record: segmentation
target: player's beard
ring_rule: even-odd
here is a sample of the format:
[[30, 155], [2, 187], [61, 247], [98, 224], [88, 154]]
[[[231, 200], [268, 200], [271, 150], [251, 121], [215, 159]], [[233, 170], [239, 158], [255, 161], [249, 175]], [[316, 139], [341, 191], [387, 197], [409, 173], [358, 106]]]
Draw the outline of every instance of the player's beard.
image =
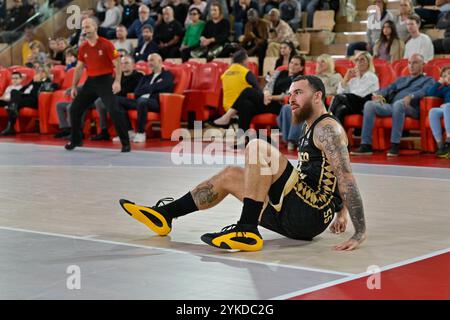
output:
[[313, 107], [311, 101], [307, 101], [303, 106], [303, 107], [296, 109], [294, 114], [293, 115], [292, 122], [295, 124], [300, 124], [309, 118], [310, 118], [313, 112]]

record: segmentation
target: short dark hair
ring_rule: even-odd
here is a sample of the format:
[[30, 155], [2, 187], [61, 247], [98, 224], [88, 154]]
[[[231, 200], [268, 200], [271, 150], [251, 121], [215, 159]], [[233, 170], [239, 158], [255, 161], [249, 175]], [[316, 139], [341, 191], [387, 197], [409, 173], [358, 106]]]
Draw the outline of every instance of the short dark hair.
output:
[[413, 20], [417, 22], [416, 23], [420, 26], [421, 24], [421, 20], [420, 16], [414, 13], [414, 14], [409, 15], [407, 19], [409, 20]]
[[444, 66], [446, 67], [442, 68], [440, 75], [443, 76], [446, 71], [449, 70], [450, 70], [450, 66]]
[[153, 31], [154, 31], [152, 26], [150, 24], [146, 24], [141, 27], [141, 32], [145, 29], [151, 30], [149, 31], [153, 33]]
[[21, 78], [22, 78], [22, 74], [20, 72], [16, 71], [14, 71], [14, 73], [13, 71], [11, 75], [17, 75]]
[[301, 64], [301, 66], [303, 66], [304, 67], [306, 62], [305, 57], [302, 55], [300, 55], [296, 54], [292, 56], [289, 60], [290, 62], [292, 59], [296, 59], [300, 60]]
[[233, 63], [241, 63], [247, 59], [248, 57], [246, 50], [242, 49], [237, 51], [233, 54], [232, 59]]
[[200, 17], [202, 14], [201, 10], [196, 7], [194, 7], [190, 9], [189, 12], [190, 13], [194, 12], [195, 11], [197, 12]]
[[306, 80], [309, 84], [309, 85], [313, 90], [315, 92], [319, 92], [319, 90], [322, 94], [322, 99], [325, 104], [326, 96], [326, 92], [325, 87], [321, 79], [316, 76], [310, 75], [299, 75], [292, 80], [292, 83], [303, 80]]

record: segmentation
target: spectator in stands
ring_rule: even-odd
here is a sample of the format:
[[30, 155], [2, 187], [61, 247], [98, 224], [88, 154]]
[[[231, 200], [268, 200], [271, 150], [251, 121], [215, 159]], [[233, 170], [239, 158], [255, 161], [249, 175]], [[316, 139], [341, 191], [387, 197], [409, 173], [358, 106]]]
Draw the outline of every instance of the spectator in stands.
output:
[[[173, 77], [171, 73], [162, 68], [162, 57], [157, 54], [151, 54], [148, 58], [148, 64], [153, 73], [142, 77], [134, 92], [136, 99], [130, 99], [123, 97], [118, 97], [119, 105], [126, 110], [137, 110], [138, 114], [137, 125], [137, 133], [132, 142], [138, 143], [142, 143], [146, 141], [146, 135], [145, 131], [147, 122], [147, 116], [148, 112], [160, 112], [159, 97], [160, 93], [173, 91]], [[130, 124], [128, 129], [131, 129]]]
[[145, 5], [140, 5], [138, 10], [139, 18], [135, 20], [132, 24], [128, 29], [128, 38], [137, 38], [141, 41], [142, 40], [141, 35], [142, 27], [145, 25], [149, 25], [153, 27], [154, 27], [155, 23], [155, 21], [150, 16], [150, 9]]
[[355, 50], [362, 51], [367, 51], [371, 53], [373, 52], [373, 48], [376, 42], [379, 40], [384, 23], [389, 20], [394, 21], [394, 17], [391, 12], [386, 9], [387, 4], [387, 0], [374, 0], [374, 4], [377, 6], [376, 11], [370, 13], [367, 22], [367, 42], [354, 42], [349, 45], [347, 49], [347, 56], [350, 57], [355, 54]]
[[48, 68], [43, 65], [37, 68], [32, 82], [28, 85], [19, 90], [12, 90], [10, 93], [10, 101], [7, 106], [8, 118], [8, 122], [7, 126], [0, 134], [2, 136], [14, 135], [15, 133], [14, 126], [18, 116], [19, 116], [19, 110], [24, 107], [27, 107], [37, 109], [38, 107], [38, 96], [41, 90], [46, 86], [51, 86], [51, 81], [50, 76]]
[[35, 14], [34, 8], [25, 1], [21, 0], [13, 0], [11, 8], [7, 12], [7, 22], [4, 30], [12, 30], [16, 29], [25, 23], [29, 18]]
[[[135, 70], [135, 63], [133, 58], [131, 55], [127, 55], [121, 58], [121, 69], [122, 73], [121, 80], [121, 91], [115, 95], [119, 97], [127, 98], [128, 93], [134, 93], [134, 91], [137, 87], [143, 75]], [[104, 119], [101, 132], [97, 135], [91, 138], [92, 141], [110, 140], [110, 136], [107, 129], [106, 122], [106, 107], [100, 98], [95, 101], [95, 106], [97, 111], [100, 116], [100, 119]], [[120, 141], [120, 137], [115, 137], [114, 141], [118, 142]], [[134, 131], [131, 132], [130, 141], [134, 136]]]
[[128, 4], [124, 5], [123, 10], [121, 24], [125, 26], [127, 28], [129, 28], [135, 20], [139, 19], [139, 12], [138, 14], [139, 8], [139, 4], [136, 3], [136, 0], [128, 0]]
[[[322, 54], [317, 59], [316, 75], [324, 84], [327, 96], [334, 95], [336, 94], [339, 83], [342, 81], [342, 77], [339, 73], [335, 72], [334, 60], [329, 54]], [[287, 147], [288, 151], [293, 151], [297, 147], [299, 138], [300, 138], [302, 124], [292, 124], [292, 110], [290, 104], [283, 105], [283, 106], [277, 119], [278, 125], [281, 131], [284, 142], [287, 143]]]
[[389, 20], [383, 24], [382, 31], [379, 39], [376, 43], [373, 50], [374, 54], [374, 58], [385, 60], [391, 63], [397, 60], [402, 59], [404, 52], [404, 42], [401, 40], [399, 38], [396, 31], [395, 23]]
[[344, 126], [344, 116], [354, 114], [362, 114], [363, 109], [366, 102], [371, 100], [372, 94], [379, 89], [379, 80], [376, 74], [371, 55], [367, 52], [360, 52], [354, 59], [356, 67], [348, 69], [343, 79], [338, 85], [337, 94], [334, 98], [329, 110], [340, 122]]
[[316, 10], [333, 10], [337, 12], [339, 8], [339, 0], [301, 0], [301, 6], [302, 10], [307, 12], [307, 27], [311, 28], [313, 25], [314, 14]]
[[202, 18], [206, 21], [212, 19], [212, 14], [211, 7], [213, 4], [217, 4], [220, 6], [221, 10], [222, 17], [227, 20], [229, 20], [229, 16], [228, 5], [227, 0], [206, 0], [207, 4]]
[[281, 19], [286, 22], [287, 22], [290, 27], [295, 31], [300, 27], [301, 17], [301, 5], [299, 1], [297, 0], [285, 0], [280, 3], [279, 8]]
[[65, 51], [65, 72], [75, 67], [77, 63], [77, 53], [74, 49], [70, 48], [67, 48]]
[[443, 15], [441, 17], [438, 22], [437, 27], [437, 28], [441, 29], [445, 29], [444, 38], [442, 39], [436, 39], [433, 41], [434, 53], [437, 54], [449, 54], [450, 52], [450, 10]]
[[45, 52], [41, 51], [41, 45], [37, 42], [32, 42], [30, 45], [31, 51], [30, 55], [29, 55], [25, 64], [25, 66], [30, 67], [28, 68], [33, 68], [35, 63], [41, 64], [45, 64], [47, 60], [47, 56]]
[[222, 9], [219, 3], [216, 2], [211, 5], [211, 19], [206, 22], [202, 35], [200, 39], [200, 47], [196, 49], [191, 51], [191, 56], [194, 58], [199, 58], [206, 57], [208, 60], [225, 55], [224, 49], [226, 44], [228, 43], [228, 39], [230, 31], [230, 24], [228, 20], [223, 17], [222, 13]]
[[424, 24], [427, 25], [427, 24], [436, 25], [438, 21], [445, 12], [450, 10], [450, 0], [436, 0], [435, 2], [435, 6], [439, 8], [438, 10], [433, 9], [429, 9], [421, 7], [415, 9], [416, 14], [419, 15]]
[[280, 11], [277, 9], [271, 9], [268, 15], [269, 21], [270, 21], [269, 30], [268, 48], [266, 54], [267, 57], [276, 57], [280, 52], [280, 48], [282, 43], [286, 41], [291, 41], [294, 45], [294, 50], [298, 45], [298, 43], [295, 35], [292, 29], [287, 22], [283, 21], [280, 17]]
[[343, 81], [341, 74], [335, 71], [335, 64], [333, 59], [330, 55], [326, 54], [321, 54], [317, 59], [316, 75], [323, 83], [325, 87], [325, 91], [327, 96], [336, 95], [339, 85]]
[[392, 117], [391, 146], [387, 154], [389, 156], [398, 156], [399, 152], [399, 145], [404, 125], [405, 117], [408, 116], [418, 120], [420, 114], [419, 105], [420, 100], [434, 83], [433, 78], [423, 75], [423, 69], [425, 62], [424, 57], [420, 54], [414, 54], [409, 58], [408, 65], [410, 76], [401, 77], [389, 86], [374, 93], [371, 100], [365, 103], [363, 112], [364, 116], [362, 131], [362, 135], [361, 146], [350, 154], [359, 155], [368, 155], [372, 154], [372, 131], [374, 127], [376, 116], [385, 117]]
[[187, 17], [189, 6], [187, 3], [183, 2], [180, 0], [170, 0], [170, 6], [173, 8], [174, 12], [174, 18], [183, 25]]
[[250, 9], [248, 12], [248, 21], [245, 26], [244, 36], [241, 42], [242, 47], [247, 50], [248, 56], [257, 56], [259, 61], [259, 73], [262, 74], [263, 67], [265, 55], [267, 49], [268, 43], [268, 38], [269, 24], [266, 20], [259, 17], [258, 11], [254, 9]]
[[225, 71], [221, 77], [223, 92], [223, 107], [226, 112], [223, 116], [215, 120], [212, 124], [214, 126], [224, 128], [228, 128], [232, 118], [237, 115], [237, 110], [232, 107], [236, 100], [246, 88], [252, 88], [259, 92], [262, 91], [254, 74], [247, 68], [248, 60], [248, 56], [245, 50], [239, 50], [233, 54], [232, 65]]
[[118, 25], [116, 28], [116, 36], [117, 40], [115, 42], [114, 40], [114, 45], [117, 50], [122, 49], [126, 50], [127, 54], [132, 54], [134, 51], [134, 47], [131, 40], [126, 38], [128, 33], [127, 28], [123, 25]]
[[189, 14], [191, 23], [187, 27], [180, 49], [182, 60], [184, 62], [188, 60], [191, 56], [191, 50], [197, 48], [200, 44], [200, 38], [205, 27], [205, 22], [201, 20], [201, 11], [197, 7], [193, 7], [189, 10]]
[[5, 90], [0, 98], [0, 107], [4, 107], [8, 105], [10, 103], [11, 99], [11, 93], [13, 90], [20, 91], [22, 88], [22, 79], [23, 81], [22, 74], [16, 71], [11, 74], [11, 83]]
[[[275, 72], [270, 82], [267, 83], [263, 91], [263, 92], [252, 87], [244, 89], [231, 107], [236, 110], [235, 113], [239, 116], [238, 120], [239, 128], [245, 131], [249, 129], [252, 118], [257, 114], [266, 113], [272, 113], [278, 115], [285, 99], [293, 78], [304, 73], [305, 60], [303, 56], [294, 56], [290, 62], [288, 70], [279, 71]], [[240, 147], [240, 143], [236, 146]]]
[[[77, 28], [75, 32], [70, 36], [69, 41], [70, 46], [75, 47], [79, 47], [85, 39], [84, 38], [81, 33], [81, 26], [78, 30]], [[96, 21], [97, 24], [99, 24], [98, 18], [95, 15], [95, 9], [93, 8], [88, 8], [88, 9], [81, 12], [81, 24], [85, 19], [90, 18]]]
[[396, 25], [396, 30], [399, 37], [403, 42], [407, 41], [409, 37], [409, 33], [407, 27], [407, 21], [409, 16], [413, 14], [414, 14], [414, 9], [411, 0], [400, 0], [399, 9], [399, 10], [398, 14], [394, 17], [394, 21]]
[[293, 43], [289, 41], [284, 41], [286, 42], [281, 43], [279, 51], [279, 56], [277, 60], [276, 59], [275, 69], [276, 69], [281, 66], [288, 66], [291, 59], [295, 54], [296, 56], [296, 51], [295, 47]]
[[106, 9], [105, 13], [105, 17], [104, 21], [100, 24], [98, 29], [99, 35], [105, 37], [112, 40], [115, 36], [115, 28], [120, 24], [122, 17], [122, 12], [120, 8], [116, 4], [116, 0], [104, 0], [104, 5]]
[[139, 44], [134, 53], [135, 57], [135, 61], [147, 61], [148, 57], [150, 54], [158, 52], [158, 47], [157, 43], [153, 40], [153, 29], [151, 25], [145, 25], [142, 27], [142, 31], [143, 41]]
[[156, 26], [155, 31], [155, 41], [158, 45], [159, 53], [163, 59], [170, 58], [175, 58], [179, 57], [179, 49], [183, 35], [183, 28], [180, 22], [174, 19], [174, 12], [172, 7], [167, 6], [163, 10], [163, 20], [160, 25]]
[[233, 5], [233, 9], [232, 11], [234, 18], [234, 29], [233, 27], [234, 32], [235, 40], [240, 41], [240, 38], [244, 31], [244, 29], [248, 19], [248, 11], [252, 8], [259, 12], [259, 6], [257, 1], [253, 0], [236, 0]]
[[[59, 130], [55, 135], [54, 133], [54, 138], [69, 138], [71, 134], [71, 128], [70, 111], [72, 103], [70, 102], [58, 102], [56, 105], [56, 109], [57, 113]], [[84, 123], [87, 111], [87, 110], [82, 114], [81, 123]], [[68, 89], [64, 92], [66, 96], [70, 96], [70, 90], [72, 89]], [[106, 126], [106, 119], [100, 118], [100, 122], [102, 125], [104, 120]], [[81, 90], [82, 87], [78, 87], [77, 90]]]
[[22, 63], [24, 66], [27, 62], [28, 58], [32, 52], [31, 47], [30, 47], [32, 43], [38, 43], [40, 46], [41, 51], [44, 51], [44, 47], [42, 43], [36, 38], [34, 31], [34, 26], [30, 25], [25, 26], [24, 37], [24, 41], [22, 45]]
[[[439, 157], [448, 158], [450, 155], [450, 66], [442, 68], [440, 80], [437, 82], [427, 90], [426, 95], [438, 97], [444, 99], [444, 103], [439, 107], [432, 108], [429, 112], [429, 117], [430, 127], [438, 148], [436, 155]], [[443, 117], [446, 135], [446, 139], [444, 142], [441, 123]]]
[[65, 60], [65, 54], [64, 54], [69, 45], [67, 39], [62, 37], [60, 37], [56, 39], [57, 43], [57, 51], [62, 53], [58, 56], [59, 59], [59, 56], [62, 60], [61, 64], [64, 64]]
[[[191, 11], [192, 8], [196, 8], [200, 10], [201, 14], [200, 19], [201, 19], [203, 14], [205, 11], [206, 5], [207, 5], [205, 1], [199, 0], [193, 0], [193, 2], [190, 6], [188, 12], [192, 12]], [[185, 24], [184, 22], [185, 26], [186, 27], [193, 22], [192, 21], [192, 20], [188, 13], [188, 15], [186, 17]]]
[[50, 37], [49, 42], [49, 52], [47, 62], [47, 64], [52, 65], [59, 65], [64, 64], [64, 53], [60, 51], [59, 52], [57, 41], [56, 39], [51, 39]]
[[404, 57], [405, 59], [409, 59], [412, 55], [417, 54], [421, 54], [424, 58], [426, 63], [434, 58], [434, 50], [432, 42], [429, 36], [420, 32], [419, 29], [421, 22], [420, 18], [417, 14], [413, 14], [408, 18], [407, 25], [408, 31], [410, 34], [410, 39], [406, 43]]
[[279, 0], [263, 0], [259, 1], [261, 15], [265, 16], [267, 14], [273, 9], [279, 9]]

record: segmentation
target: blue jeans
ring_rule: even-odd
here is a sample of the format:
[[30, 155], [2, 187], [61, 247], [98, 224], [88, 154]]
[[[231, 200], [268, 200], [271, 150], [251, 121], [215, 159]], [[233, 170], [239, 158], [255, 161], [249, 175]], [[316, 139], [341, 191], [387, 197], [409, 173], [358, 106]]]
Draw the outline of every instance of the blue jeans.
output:
[[[311, 0], [309, 1], [302, 1], [302, 10], [306, 11], [307, 13], [307, 27], [311, 28], [313, 25], [314, 14], [315, 12], [318, 8], [320, 1], [321, 0]], [[306, 8], [304, 8], [304, 5], [306, 5]]]
[[280, 112], [279, 116], [277, 118], [277, 122], [281, 132], [282, 136], [285, 141], [298, 142], [300, 137], [302, 124], [292, 124], [292, 113], [290, 105], [283, 105]]
[[362, 144], [372, 144], [372, 132], [375, 124], [376, 116], [385, 117], [392, 117], [391, 143], [399, 143], [402, 136], [402, 132], [403, 130], [405, 117], [408, 116], [418, 120], [420, 113], [418, 108], [411, 106], [405, 107], [403, 99], [395, 101], [393, 104], [383, 104], [379, 102], [369, 101], [365, 103], [363, 113], [364, 114], [362, 132]]
[[432, 108], [429, 112], [429, 118], [431, 130], [433, 134], [434, 139], [438, 142], [442, 142], [442, 133], [441, 118], [444, 117], [444, 122], [445, 128], [447, 135], [450, 135], [450, 103], [445, 103], [439, 108]]

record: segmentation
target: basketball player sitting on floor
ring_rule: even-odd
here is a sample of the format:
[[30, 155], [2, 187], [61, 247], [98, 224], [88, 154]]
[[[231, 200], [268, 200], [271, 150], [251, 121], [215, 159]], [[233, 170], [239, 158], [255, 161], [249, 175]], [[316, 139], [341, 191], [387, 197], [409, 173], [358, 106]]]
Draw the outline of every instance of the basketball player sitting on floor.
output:
[[[337, 250], [354, 250], [366, 239], [366, 229], [362, 199], [351, 169], [347, 146], [347, 139], [344, 129], [325, 109], [325, 88], [320, 79], [313, 76], [299, 76], [294, 79], [289, 91], [294, 122], [306, 122], [299, 144], [299, 162], [296, 170], [279, 151], [270, 144], [261, 140], [251, 140], [245, 151], [245, 168], [237, 167], [227, 167], [216, 175], [200, 184], [178, 200], [165, 204], [170, 198], [162, 199], [153, 207], [141, 206], [124, 199], [120, 200], [121, 206], [129, 215], [142, 223], [161, 236], [166, 235], [172, 230], [172, 219], [200, 210], [204, 210], [216, 206], [230, 193], [244, 203], [240, 219], [237, 223], [223, 228], [220, 232], [204, 234], [201, 238], [205, 243], [218, 248], [251, 251], [262, 250], [263, 240], [258, 230], [258, 225], [293, 239], [310, 240], [321, 233], [331, 224], [330, 231], [336, 233], [344, 232], [347, 224], [347, 207], [355, 232], [350, 239], [334, 247]], [[332, 224], [335, 211], [337, 216]]]

